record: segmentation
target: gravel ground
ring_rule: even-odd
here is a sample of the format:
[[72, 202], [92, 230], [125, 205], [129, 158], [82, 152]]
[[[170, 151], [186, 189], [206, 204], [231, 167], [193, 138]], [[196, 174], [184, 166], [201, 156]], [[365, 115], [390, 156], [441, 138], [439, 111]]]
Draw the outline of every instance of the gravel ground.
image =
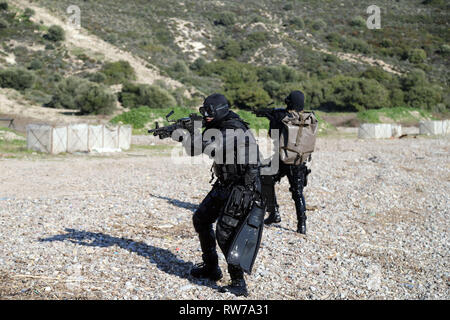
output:
[[[226, 284], [229, 279], [224, 258], [220, 254], [220, 263], [225, 277], [217, 283], [190, 278], [189, 271], [194, 263], [200, 262], [201, 250], [191, 222], [192, 213], [209, 190], [210, 168], [204, 164], [175, 164], [162, 149], [154, 150], [141, 148], [114, 156], [92, 156], [86, 155], [56, 156], [49, 159], [0, 159], [0, 298], [8, 299], [238, 299], [232, 295], [217, 292], [218, 286]], [[449, 225], [448, 221], [450, 180], [449, 169], [449, 138], [411, 138], [374, 141], [351, 139], [320, 138], [311, 166], [313, 170], [305, 195], [308, 206], [307, 236], [296, 234], [296, 218], [286, 178], [277, 187], [283, 221], [279, 225], [265, 228], [261, 248], [252, 275], [246, 275], [251, 299], [449, 299]]]

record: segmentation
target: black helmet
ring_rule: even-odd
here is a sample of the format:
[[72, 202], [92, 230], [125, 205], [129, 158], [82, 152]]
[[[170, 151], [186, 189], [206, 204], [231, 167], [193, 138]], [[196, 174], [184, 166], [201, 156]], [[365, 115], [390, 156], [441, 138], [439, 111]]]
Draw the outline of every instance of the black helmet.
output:
[[199, 108], [199, 112], [201, 113], [203, 117], [209, 117], [214, 118], [214, 121], [219, 121], [226, 117], [230, 111], [229, 101], [221, 94], [216, 93], [207, 97], [204, 102], [202, 107]]
[[296, 90], [298, 91], [293, 91], [286, 97], [285, 101], [288, 110], [293, 110], [302, 111], [304, 107], [304, 94], [300, 91]]

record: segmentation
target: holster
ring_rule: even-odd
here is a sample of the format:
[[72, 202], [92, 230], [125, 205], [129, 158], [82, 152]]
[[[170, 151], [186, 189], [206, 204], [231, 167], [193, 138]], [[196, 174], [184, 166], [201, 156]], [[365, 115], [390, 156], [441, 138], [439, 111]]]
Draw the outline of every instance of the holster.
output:
[[305, 166], [304, 169], [304, 187], [308, 186], [307, 185], [307, 182], [308, 176], [311, 172], [312, 171]]
[[235, 234], [239, 225], [247, 215], [253, 203], [254, 192], [245, 188], [243, 185], [237, 185], [232, 188], [229, 198], [217, 223], [216, 237], [218, 244], [225, 256], [227, 255], [230, 244], [230, 242]]

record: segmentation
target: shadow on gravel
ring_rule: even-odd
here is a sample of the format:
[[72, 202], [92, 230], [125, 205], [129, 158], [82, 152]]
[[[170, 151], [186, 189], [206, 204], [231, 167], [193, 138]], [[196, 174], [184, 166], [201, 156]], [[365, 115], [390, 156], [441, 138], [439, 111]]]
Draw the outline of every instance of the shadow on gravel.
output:
[[39, 239], [40, 242], [68, 241], [80, 245], [94, 247], [109, 247], [114, 245], [149, 259], [150, 262], [156, 265], [158, 269], [168, 274], [177, 276], [181, 278], [186, 279], [195, 284], [209, 287], [216, 290], [220, 287], [212, 281], [198, 279], [191, 277], [189, 273], [191, 268], [193, 267], [193, 263], [184, 261], [168, 250], [146, 244], [142, 242], [137, 242], [131, 239], [114, 237], [106, 234], [89, 232], [66, 228], [66, 234], [56, 235], [52, 237]]
[[169, 203], [177, 207], [190, 210], [190, 211], [195, 212], [195, 210], [199, 207], [197, 206], [199, 205], [188, 202], [181, 201], [176, 199], [173, 199], [168, 197], [156, 195], [150, 193], [149, 195], [156, 198], [165, 200]]

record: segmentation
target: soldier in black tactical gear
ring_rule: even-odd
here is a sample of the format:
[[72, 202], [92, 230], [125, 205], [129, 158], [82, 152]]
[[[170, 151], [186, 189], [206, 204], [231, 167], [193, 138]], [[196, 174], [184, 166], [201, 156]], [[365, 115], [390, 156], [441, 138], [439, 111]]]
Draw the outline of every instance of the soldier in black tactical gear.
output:
[[[280, 181], [282, 177], [287, 176], [290, 186], [290, 191], [295, 204], [296, 212], [298, 221], [297, 232], [302, 234], [306, 234], [306, 208], [305, 199], [303, 193], [303, 189], [307, 184], [307, 175], [311, 172], [304, 163], [297, 165], [288, 165], [279, 160], [279, 171], [274, 175], [262, 175], [262, 186], [263, 194], [267, 202], [267, 210], [269, 214], [268, 218], [263, 222], [266, 224], [279, 223], [281, 219], [279, 212], [275, 191], [275, 183]], [[282, 130], [283, 126], [282, 119], [286, 117], [288, 110], [293, 110], [302, 111], [304, 107], [304, 94], [300, 91], [294, 91], [289, 94], [285, 100], [286, 108], [271, 109], [271, 112], [264, 115], [270, 120], [270, 124], [269, 135], [275, 129]]]
[[[232, 284], [221, 288], [222, 293], [227, 291], [239, 295], [248, 296], [247, 286], [244, 277], [244, 270], [239, 265], [231, 264], [228, 258], [233, 240], [247, 213], [240, 207], [234, 211], [232, 204], [239, 192], [232, 192], [240, 189], [243, 194], [251, 195], [251, 198], [262, 202], [260, 175], [260, 166], [256, 141], [249, 130], [248, 125], [239, 116], [230, 110], [229, 102], [222, 94], [213, 94], [205, 99], [203, 106], [199, 110], [203, 117], [204, 131], [198, 135], [191, 133], [187, 140], [183, 138], [183, 145], [191, 156], [198, 155], [207, 151], [212, 146], [217, 147], [210, 156], [214, 157], [213, 172], [217, 179], [212, 188], [193, 215], [193, 225], [199, 237], [202, 253], [203, 263], [195, 266], [191, 271], [192, 276], [198, 278], [207, 278], [217, 282], [223, 276], [218, 263], [218, 255], [216, 249], [216, 239], [221, 250], [227, 258], [229, 272]], [[240, 129], [248, 134], [248, 139], [240, 142], [226, 134], [227, 129]], [[215, 139], [205, 139], [205, 134], [210, 129], [216, 129], [224, 139], [219, 142]], [[223, 161], [219, 161], [216, 152], [223, 150]], [[225, 154], [232, 152], [233, 158], [224, 162]], [[238, 161], [239, 151], [246, 157], [243, 161]], [[265, 212], [263, 207], [261, 217], [261, 232]], [[249, 160], [256, 151], [256, 159], [253, 163]], [[256, 256], [257, 248], [254, 256], [250, 257], [252, 265]], [[216, 234], [212, 226], [216, 220]], [[239, 199], [239, 203], [245, 203]]]

